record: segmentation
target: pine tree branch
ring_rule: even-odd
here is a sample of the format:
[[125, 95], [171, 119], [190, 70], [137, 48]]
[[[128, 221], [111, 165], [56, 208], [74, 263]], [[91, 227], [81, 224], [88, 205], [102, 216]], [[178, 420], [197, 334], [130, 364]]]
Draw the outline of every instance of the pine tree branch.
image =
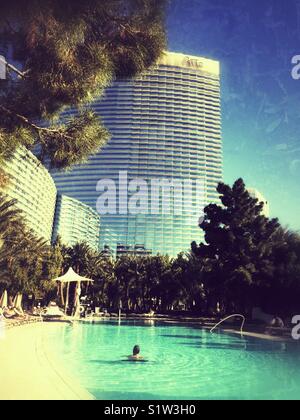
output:
[[0, 104], [0, 110], [11, 116], [15, 117], [21, 121], [24, 124], [30, 127], [36, 131], [40, 133], [40, 132], [44, 132], [53, 134], [57, 134], [63, 136], [67, 138], [72, 139], [72, 137], [70, 136], [65, 135], [59, 130], [55, 129], [51, 129], [44, 127], [39, 126], [33, 123], [27, 118], [24, 116], [19, 114], [12, 111]]
[[130, 29], [130, 24], [128, 23], [128, 19], [123, 18], [119, 18], [115, 16], [110, 15], [108, 12], [103, 12], [105, 17], [118, 25], [120, 29], [121, 29], [127, 32], [129, 35], [134, 36], [140, 33], [142, 31], [138, 30], [133, 30], [131, 27]]

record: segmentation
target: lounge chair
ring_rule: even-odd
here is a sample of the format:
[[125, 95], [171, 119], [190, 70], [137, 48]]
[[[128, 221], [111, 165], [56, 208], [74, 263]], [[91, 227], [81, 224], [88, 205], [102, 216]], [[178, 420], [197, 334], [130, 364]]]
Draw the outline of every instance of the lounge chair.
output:
[[55, 302], [51, 302], [47, 308], [42, 316], [43, 318], [54, 319], [60, 318], [64, 318], [65, 316], [64, 312], [59, 308]]
[[10, 308], [6, 308], [3, 312], [4, 318], [8, 319], [23, 318], [24, 318], [24, 314], [23, 314], [16, 309], [17, 308], [12, 307]]
[[254, 321], [258, 321], [262, 322], [267, 325], [267, 326], [272, 327], [284, 328], [285, 325], [283, 320], [280, 318], [276, 316], [265, 313], [259, 307], [258, 309], [257, 307], [253, 309], [252, 314], [252, 318]]

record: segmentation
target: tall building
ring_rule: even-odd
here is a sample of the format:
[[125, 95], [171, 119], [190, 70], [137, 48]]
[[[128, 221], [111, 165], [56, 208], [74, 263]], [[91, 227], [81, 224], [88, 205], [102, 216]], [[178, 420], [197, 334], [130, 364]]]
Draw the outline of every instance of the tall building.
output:
[[9, 183], [4, 192], [12, 199], [17, 199], [16, 207], [23, 211], [27, 226], [35, 232], [37, 236], [45, 239], [50, 242], [51, 240], [54, 217], [55, 207], [57, 192], [55, 184], [50, 174], [47, 170], [33, 154], [24, 147], [20, 147], [16, 152], [12, 160], [5, 163], [3, 168], [9, 177]]
[[[189, 249], [192, 241], [201, 239], [201, 232], [198, 226], [198, 221], [205, 204], [218, 201], [216, 186], [222, 179], [222, 154], [220, 92], [220, 70], [218, 62], [200, 57], [195, 57], [174, 53], [165, 53], [156, 65], [148, 71], [133, 80], [123, 80], [114, 82], [106, 92], [104, 98], [94, 103], [94, 109], [102, 118], [105, 125], [111, 130], [112, 138], [102, 151], [90, 158], [87, 164], [78, 166], [66, 174], [53, 174], [59, 191], [75, 198], [95, 208], [100, 192], [95, 190], [99, 180], [110, 179], [118, 183], [120, 171], [127, 171], [128, 180], [143, 179], [150, 185], [152, 179], [176, 180], [183, 182], [187, 180], [201, 182], [203, 189], [202, 205], [198, 205], [195, 191], [191, 196], [185, 197], [184, 206], [185, 212], [175, 212], [174, 196], [171, 200], [171, 212], [166, 215], [163, 211], [156, 214], [125, 214], [124, 207], [115, 214], [101, 215], [101, 247], [108, 245], [115, 251], [118, 243], [126, 247], [142, 246], [154, 254], [159, 253], [174, 256], [178, 253]], [[126, 193], [117, 185], [117, 193], [119, 197]], [[144, 199], [150, 201], [150, 196], [144, 191]], [[192, 210], [197, 204], [198, 208], [192, 216]], [[68, 111], [66, 116], [76, 112]]]
[[264, 205], [262, 212], [263, 215], [268, 218], [270, 217], [270, 205], [268, 201], [261, 192], [254, 188], [249, 188], [248, 191], [251, 197], [256, 199], [260, 202], [258, 203], [263, 203]]
[[117, 258], [119, 258], [123, 256], [129, 256], [144, 257], [151, 256], [153, 251], [145, 249], [144, 245], [139, 245], [131, 246], [120, 244], [117, 245], [117, 250], [116, 254]]
[[73, 198], [63, 195], [59, 195], [57, 201], [53, 233], [53, 242], [59, 236], [64, 244], [68, 246], [73, 246], [78, 243], [85, 242], [92, 248], [95, 250], [99, 250], [100, 218], [97, 212], [88, 206]]

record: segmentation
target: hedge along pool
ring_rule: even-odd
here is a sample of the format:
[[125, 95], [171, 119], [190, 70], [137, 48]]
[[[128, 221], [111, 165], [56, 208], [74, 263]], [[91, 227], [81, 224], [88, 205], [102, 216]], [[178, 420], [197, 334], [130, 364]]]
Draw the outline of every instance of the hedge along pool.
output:
[[[165, 400], [238, 399], [300, 399], [300, 348], [296, 342], [279, 342], [239, 336], [219, 332], [212, 334], [207, 330], [187, 325], [177, 325], [151, 321], [106, 321], [97, 323], [77, 323], [53, 330], [47, 337], [47, 344], [59, 357], [70, 372], [80, 380], [81, 384], [99, 400]], [[140, 345], [142, 354], [147, 362], [131, 362], [126, 359], [135, 344]]]

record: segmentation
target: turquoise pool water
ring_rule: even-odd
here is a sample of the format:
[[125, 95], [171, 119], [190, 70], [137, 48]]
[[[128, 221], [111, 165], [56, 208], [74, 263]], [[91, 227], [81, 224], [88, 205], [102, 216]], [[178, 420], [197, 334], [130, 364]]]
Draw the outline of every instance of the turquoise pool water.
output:
[[[296, 343], [281, 343], [220, 333], [211, 335], [208, 331], [191, 326], [187, 326], [150, 322], [116, 322], [105, 321], [95, 324], [77, 324], [59, 328], [48, 337], [49, 342], [62, 359], [67, 368], [80, 378], [82, 384], [98, 399], [129, 400], [176, 399], [300, 399], [300, 349]], [[128, 362], [125, 356], [130, 354], [135, 344], [139, 344], [148, 363], [138, 363]]]

